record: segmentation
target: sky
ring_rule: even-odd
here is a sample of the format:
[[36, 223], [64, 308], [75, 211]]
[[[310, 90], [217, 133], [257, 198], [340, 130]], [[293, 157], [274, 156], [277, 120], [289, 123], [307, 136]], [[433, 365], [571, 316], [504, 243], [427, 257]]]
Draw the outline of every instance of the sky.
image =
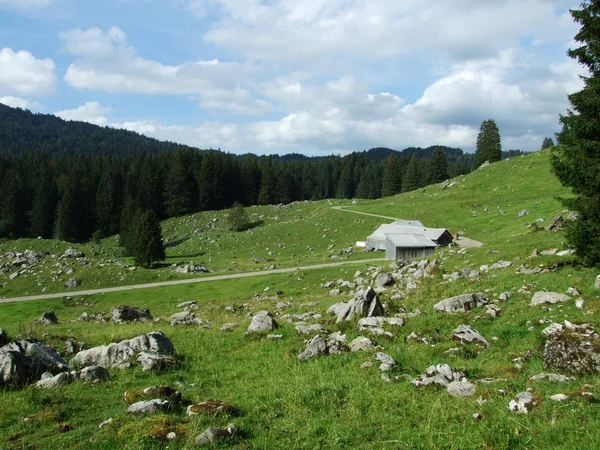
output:
[[584, 69], [566, 55], [568, 49], [580, 46], [573, 39], [578, 30], [568, 11], [579, 8], [579, 0], [39, 0], [0, 0], [0, 103], [105, 126], [123, 128], [163, 140], [178, 142], [201, 148], [216, 148], [233, 153], [282, 154], [295, 152], [310, 155], [344, 154], [376, 147], [402, 149], [411, 146], [445, 145], [473, 152], [481, 122], [494, 118], [500, 130], [503, 149], [539, 150], [544, 138], [560, 130], [558, 119], [569, 107], [567, 95], [582, 89]]

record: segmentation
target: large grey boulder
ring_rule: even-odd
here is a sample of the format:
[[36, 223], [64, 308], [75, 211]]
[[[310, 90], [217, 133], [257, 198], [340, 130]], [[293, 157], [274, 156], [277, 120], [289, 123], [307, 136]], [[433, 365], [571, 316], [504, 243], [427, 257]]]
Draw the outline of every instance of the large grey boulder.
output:
[[29, 339], [22, 339], [24, 340], [14, 341], [0, 348], [0, 385], [11, 383], [22, 384], [30, 381], [39, 379], [40, 375], [46, 372], [54, 374], [61, 372], [68, 371], [69, 367], [67, 363], [55, 350], [44, 344], [38, 341]]
[[476, 330], [468, 325], [461, 325], [453, 331], [453, 339], [458, 341], [464, 344], [471, 344], [473, 343], [482, 345], [488, 348], [489, 342]]
[[543, 353], [543, 368], [571, 374], [596, 374], [600, 373], [600, 336], [587, 324], [579, 325], [575, 325], [565, 321], [565, 326], [558, 324], [553, 324], [543, 332], [548, 336]]
[[32, 324], [45, 325], [49, 325], [58, 323], [58, 321], [57, 317], [53, 311], [47, 311], [43, 313], [41, 317], [33, 321]]
[[328, 313], [337, 315], [337, 322], [341, 322], [347, 320], [351, 320], [356, 317], [368, 317], [383, 316], [385, 315], [385, 311], [379, 299], [379, 295], [370, 287], [358, 289], [353, 300], [346, 303], [340, 303], [333, 305], [328, 309]]
[[97, 383], [102, 382], [108, 380], [110, 376], [108, 371], [106, 368], [99, 366], [89, 366], [84, 368], [78, 373], [79, 379], [88, 382]]
[[75, 288], [81, 286], [82, 282], [81, 279], [77, 278], [69, 278], [65, 283], [65, 287], [71, 288]]
[[273, 331], [274, 329], [278, 328], [278, 325], [274, 319], [272, 314], [268, 311], [262, 310], [255, 314], [252, 319], [251, 323], [246, 333], [261, 333]]
[[66, 385], [74, 381], [75, 377], [69, 372], [62, 372], [56, 375], [52, 375], [54, 374], [47, 372], [42, 375], [42, 378], [36, 383], [36, 387], [41, 388], [49, 389], [57, 387]]
[[468, 294], [464, 294], [446, 299], [434, 305], [434, 309], [437, 311], [451, 314], [464, 313], [474, 308], [489, 304], [491, 300], [487, 296], [482, 293], [470, 293]]
[[476, 389], [475, 385], [467, 381], [463, 380], [464, 381], [453, 381], [448, 384], [447, 389], [448, 394], [455, 397], [469, 397], [474, 395]]
[[375, 280], [375, 286], [380, 289], [384, 288], [394, 283], [394, 279], [391, 274], [386, 272], [383, 272], [378, 274]]
[[320, 335], [317, 335], [308, 342], [305, 350], [297, 357], [301, 361], [305, 361], [317, 356], [321, 355], [325, 355], [328, 353], [328, 349], [327, 344], [324, 340]]
[[236, 428], [233, 424], [229, 424], [226, 428], [222, 428], [210, 427], [201, 434], [196, 437], [195, 442], [195, 446], [206, 446], [214, 444], [217, 441], [223, 440], [234, 436], [236, 432]]
[[151, 414], [163, 411], [165, 411], [169, 408], [170, 404], [169, 400], [153, 399], [154, 400], [136, 402], [129, 406], [126, 413], [135, 414]]
[[114, 323], [118, 323], [137, 321], [152, 320], [152, 317], [148, 309], [143, 310], [127, 306], [118, 306], [120, 307], [115, 307], [110, 310], [112, 315], [110, 320]]
[[132, 358], [141, 352], [150, 352], [171, 355], [174, 353], [174, 347], [170, 340], [161, 332], [152, 332], [145, 335], [141, 335], [128, 340], [124, 340], [118, 343], [112, 343], [108, 345], [96, 347], [78, 352], [73, 359], [73, 363], [80, 367], [94, 366], [111, 367], [116, 366]]
[[1, 327], [0, 330], [0, 347], [5, 345], [8, 343], [8, 339], [7, 334]]
[[571, 297], [567, 295], [554, 292], [546, 292], [542, 291], [540, 292], [536, 292], [533, 297], [530, 303], [530, 306], [534, 306], [544, 304], [555, 304], [557, 303], [570, 301]]

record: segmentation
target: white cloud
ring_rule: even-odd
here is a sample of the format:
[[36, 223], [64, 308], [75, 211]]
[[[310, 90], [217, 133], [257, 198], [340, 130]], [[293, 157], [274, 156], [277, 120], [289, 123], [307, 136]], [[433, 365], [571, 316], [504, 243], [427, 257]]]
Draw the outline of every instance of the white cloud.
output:
[[43, 95], [52, 93], [55, 87], [56, 78], [55, 75], [55, 65], [52, 59], [48, 58], [41, 60], [36, 58], [30, 53], [26, 51], [14, 51], [10, 48], [4, 48], [0, 50], [0, 94]]
[[111, 112], [111, 108], [102, 106], [99, 102], [88, 102], [83, 105], [75, 109], [65, 110], [56, 112], [55, 115], [69, 121], [79, 121], [88, 122], [96, 125], [103, 126], [109, 125], [106, 115]]
[[43, 107], [39, 103], [18, 97], [10, 96], [4, 96], [0, 98], [0, 103], [14, 108], [29, 109], [39, 109]]

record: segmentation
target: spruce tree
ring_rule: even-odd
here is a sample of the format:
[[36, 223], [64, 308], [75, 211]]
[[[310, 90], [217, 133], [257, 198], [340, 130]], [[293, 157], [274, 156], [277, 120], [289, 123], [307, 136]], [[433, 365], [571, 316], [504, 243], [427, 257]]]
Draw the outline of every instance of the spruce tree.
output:
[[151, 267], [154, 262], [162, 261], [166, 258], [164, 245], [162, 241], [162, 232], [160, 223], [155, 213], [149, 209], [138, 209], [135, 215], [132, 226], [131, 235], [132, 241], [131, 245], [132, 255], [136, 263], [143, 267]]
[[52, 174], [48, 168], [44, 167], [41, 172], [34, 191], [34, 196], [31, 217], [31, 234], [35, 237], [39, 236], [48, 239], [53, 236], [56, 211], [58, 200], [58, 191]]
[[107, 237], [118, 233], [120, 217], [122, 206], [122, 188], [121, 177], [112, 173], [111, 168], [104, 168], [104, 173], [101, 178], [98, 187], [96, 197], [96, 222], [100, 237]]
[[15, 169], [11, 169], [1, 184], [2, 191], [2, 195], [0, 199], [0, 235], [18, 237], [24, 235], [26, 231], [27, 225], [26, 205], [24, 199], [25, 191], [21, 175]]
[[402, 190], [404, 192], [409, 192], [417, 189], [421, 187], [421, 182], [422, 174], [421, 174], [419, 161], [415, 153], [410, 160], [403, 177]]
[[502, 157], [500, 132], [493, 118], [485, 121], [481, 124], [480, 131], [477, 139], [475, 156], [476, 154], [476, 165], [479, 166], [486, 161], [491, 163], [493, 162], [500, 161]]
[[431, 160], [429, 162], [429, 170], [428, 183], [431, 184], [441, 183], [449, 178], [448, 161], [446, 155], [442, 149], [436, 148], [433, 153]]
[[542, 150], [550, 148], [554, 146], [554, 143], [552, 139], [553, 138], [547, 137], [545, 138], [544, 138], [541, 149]]
[[249, 154], [251, 155], [245, 155], [241, 167], [241, 175], [243, 187], [243, 203], [247, 205], [257, 205], [260, 191], [261, 179], [261, 173], [258, 158], [256, 155]]
[[261, 185], [259, 193], [259, 203], [262, 205], [274, 204], [278, 202], [277, 179], [271, 158], [267, 157], [262, 161], [261, 168]]
[[583, 45], [568, 51], [568, 55], [589, 70], [590, 76], [582, 77], [585, 85], [581, 91], [568, 95], [571, 107], [567, 114], [559, 117], [564, 129], [557, 136], [559, 145], [554, 147], [551, 159], [553, 171], [563, 185], [571, 188], [575, 197], [561, 200], [564, 205], [577, 213], [577, 219], [567, 224], [566, 231], [567, 239], [575, 249], [579, 261], [586, 265], [600, 265], [600, 122], [599, 117], [600, 99], [600, 6], [596, 1], [588, 0], [581, 3], [581, 9], [570, 11], [574, 19], [581, 27], [574, 40]]
[[119, 245], [123, 248], [125, 256], [133, 256], [134, 239], [133, 232], [136, 208], [133, 199], [129, 196], [127, 196], [122, 209], [120, 221], [119, 234]]
[[381, 190], [381, 196], [386, 197], [395, 195], [402, 192], [402, 165], [399, 157], [396, 153], [392, 153], [385, 159], [384, 163], [383, 176]]
[[227, 216], [227, 219], [229, 230], [239, 232], [247, 230], [250, 226], [250, 222], [247, 215], [244, 207], [237, 201], [232, 207]]

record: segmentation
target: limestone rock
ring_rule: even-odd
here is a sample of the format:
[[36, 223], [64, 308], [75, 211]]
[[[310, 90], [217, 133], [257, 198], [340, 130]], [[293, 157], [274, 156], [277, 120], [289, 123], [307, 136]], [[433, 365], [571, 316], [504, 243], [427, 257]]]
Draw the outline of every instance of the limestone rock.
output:
[[84, 258], [85, 254], [73, 248], [68, 248], [61, 256], [61, 258]]
[[551, 373], [540, 373], [529, 378], [529, 381], [544, 381], [564, 383], [565, 382], [573, 381], [575, 377], [568, 377], [564, 375], [557, 374]]
[[517, 413], [526, 414], [537, 404], [532, 394], [528, 392], [519, 392], [509, 403], [508, 408], [512, 411]]
[[98, 383], [108, 380], [110, 376], [108, 371], [106, 368], [99, 366], [89, 366], [84, 368], [78, 373], [79, 379], [88, 382]]
[[96, 347], [86, 350], [81, 351], [74, 356], [73, 361], [79, 367], [95, 366], [110, 367], [117, 366], [140, 353], [144, 351], [170, 355], [174, 354], [174, 347], [170, 340], [161, 332], [152, 332], [145, 335], [141, 335], [128, 340], [124, 340], [118, 343], [112, 343], [108, 345]]
[[32, 324], [45, 325], [47, 325], [56, 324], [58, 321], [57, 317], [54, 312], [50, 311], [47, 311], [43, 313], [41, 317], [33, 321]]
[[193, 273], [206, 273], [208, 272], [207, 268], [203, 265], [198, 265], [193, 262], [189, 262], [191, 263], [178, 267], [174, 270], [178, 273], [186, 274]]
[[530, 303], [530, 306], [534, 306], [542, 304], [555, 304], [561, 302], [566, 302], [571, 299], [568, 295], [552, 292], [547, 292], [541, 291], [535, 293]]
[[43, 374], [41, 380], [36, 383], [36, 387], [41, 388], [49, 389], [57, 387], [66, 385], [73, 381], [74, 377], [71, 373], [67, 372], [62, 372], [54, 376], [53, 374], [47, 372]]
[[550, 223], [546, 228], [547, 231], [559, 231], [563, 228], [564, 222], [563, 215], [559, 214], [554, 217], [553, 218]]
[[323, 325], [319, 324], [314, 324], [310, 325], [299, 325], [295, 327], [296, 332], [300, 334], [310, 334], [326, 332], [326, 330]]
[[195, 442], [195, 446], [205, 446], [210, 445], [217, 441], [223, 440], [234, 436], [236, 432], [236, 428], [233, 424], [229, 424], [226, 428], [219, 428], [211, 427], [204, 431], [203, 433], [196, 437]]
[[595, 374], [600, 373], [600, 336], [586, 324], [582, 325], [574, 325], [566, 321], [564, 327], [559, 324], [554, 324], [546, 329], [544, 333], [548, 336], [543, 353], [543, 365], [545, 369], [552, 369], [560, 372], [572, 374]]
[[520, 211], [517, 216], [519, 218], [521, 218], [529, 214], [529, 211], [526, 209], [524, 209]]
[[308, 342], [305, 350], [297, 357], [301, 361], [305, 361], [317, 356], [322, 355], [328, 355], [328, 348], [326, 343], [320, 335], [317, 335]]
[[396, 366], [396, 362], [391, 356], [387, 354], [382, 352], [378, 352], [375, 356], [375, 360], [381, 362], [381, 365], [379, 366], [379, 370], [383, 372], [386, 372], [391, 370]]
[[448, 394], [455, 397], [469, 397], [474, 395], [476, 389], [475, 385], [467, 381], [453, 381], [448, 384], [447, 389]]
[[223, 401], [219, 400], [208, 400], [203, 402], [196, 404], [189, 405], [187, 409], [187, 415], [190, 416], [202, 414], [213, 415], [232, 414], [235, 410], [233, 406]]
[[380, 302], [378, 294], [370, 287], [365, 288], [359, 288], [356, 293], [354, 299], [347, 303], [339, 303], [332, 306], [328, 309], [328, 313], [337, 315], [337, 322], [341, 322], [345, 320], [351, 320], [355, 317], [362, 317], [385, 316], [385, 311]]
[[567, 395], [560, 393], [561, 394], [557, 394], [550, 397], [553, 401], [560, 402], [567, 400], [569, 398]]
[[378, 274], [375, 280], [375, 286], [380, 289], [384, 288], [394, 283], [394, 280], [390, 273], [384, 272]]
[[472, 308], [482, 306], [490, 303], [490, 299], [482, 293], [474, 293], [470, 294], [464, 294], [446, 299], [434, 305], [434, 309], [439, 312], [443, 312], [451, 314], [455, 314], [465, 312], [471, 310]]
[[81, 286], [82, 282], [81, 279], [77, 278], [69, 278], [65, 283], [65, 287], [71, 288], [75, 288]]
[[176, 365], [177, 361], [173, 356], [169, 355], [159, 354], [155, 353], [141, 352], [137, 357], [136, 362], [141, 365], [143, 371], [147, 371], [158, 370], [158, 371], [165, 370], [172, 367]]
[[416, 387], [436, 385], [443, 387], [447, 387], [452, 381], [459, 381], [464, 378], [464, 374], [452, 370], [450, 366], [446, 364], [439, 364], [436, 366], [430, 366], [426, 371], [426, 373], [414, 379], [412, 382]]
[[479, 332], [468, 325], [461, 325], [453, 331], [453, 339], [458, 341], [464, 344], [469, 344], [473, 343], [481, 345], [488, 347], [489, 343]]
[[370, 339], [366, 337], [360, 336], [351, 341], [348, 346], [351, 352], [355, 352], [365, 350], [370, 350], [375, 348], [375, 343]]
[[599, 274], [596, 278], [594, 287], [596, 288], [594, 289], [600, 290], [600, 276]]
[[278, 327], [278, 326], [271, 313], [267, 311], [263, 310], [255, 314], [247, 331], [247, 333], [260, 333], [272, 331]]
[[337, 332], [331, 333], [327, 338], [326, 344], [327, 344], [329, 354], [340, 354], [347, 350], [346, 342], [347, 336], [338, 330]]
[[128, 407], [127, 413], [134, 414], [151, 414], [167, 410], [170, 406], [170, 402], [166, 400], [156, 399], [152, 399], [154, 400], [136, 402]]
[[69, 366], [64, 360], [55, 350], [44, 344], [38, 341], [30, 339], [22, 339], [24, 340], [14, 341], [0, 348], [0, 385], [12, 383], [23, 384], [29, 381], [38, 379], [42, 373], [47, 372], [54, 373], [64, 372], [69, 370]]
[[120, 306], [111, 309], [111, 315], [112, 313], [111, 321], [114, 323], [119, 323], [137, 321], [143, 321], [152, 319], [149, 309], [142, 310], [127, 306]]
[[171, 325], [174, 326], [186, 325], [201, 326], [205, 328], [212, 328], [209, 323], [201, 319], [197, 318], [195, 314], [189, 311], [184, 311], [176, 313], [171, 316]]

